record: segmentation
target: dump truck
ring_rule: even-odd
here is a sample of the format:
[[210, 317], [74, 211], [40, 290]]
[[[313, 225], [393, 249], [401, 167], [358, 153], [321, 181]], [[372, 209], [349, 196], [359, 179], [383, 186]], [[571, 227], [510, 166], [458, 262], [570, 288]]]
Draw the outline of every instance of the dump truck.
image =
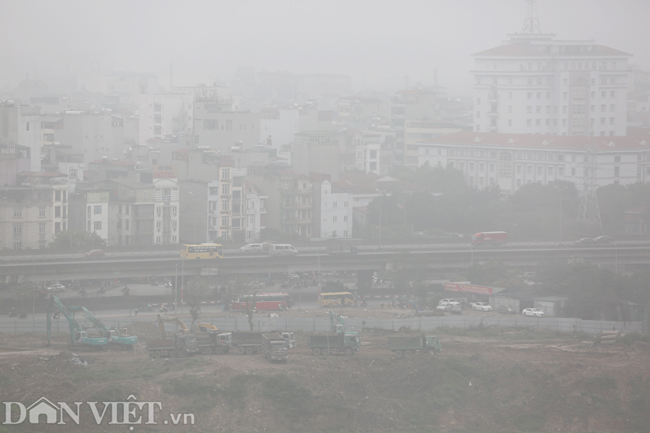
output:
[[193, 334], [180, 334], [170, 338], [155, 340], [147, 344], [147, 348], [152, 358], [169, 357], [183, 357], [194, 354], [201, 352], [196, 338]]
[[198, 322], [199, 333], [195, 334], [201, 353], [227, 354], [231, 347], [228, 338], [219, 338], [220, 333], [218, 328], [213, 324]]
[[435, 356], [435, 353], [441, 350], [441, 342], [437, 336], [432, 336], [419, 335], [415, 336], [397, 336], [388, 338], [388, 348], [394, 353], [397, 358], [410, 357], [415, 354], [427, 354], [431, 356]]
[[227, 354], [231, 347], [228, 339], [220, 339], [218, 333], [214, 332], [201, 332], [195, 335], [199, 349], [201, 353]]
[[263, 333], [261, 339], [261, 345], [265, 359], [269, 360], [271, 362], [277, 361], [286, 363], [288, 358], [288, 343], [279, 333]]
[[[158, 315], [158, 323], [161, 333], [162, 339], [153, 341], [148, 344], [147, 348], [152, 358], [169, 357], [182, 357], [201, 352], [200, 350], [197, 339], [190, 331], [188, 327], [179, 319], [175, 317]], [[163, 323], [172, 323], [176, 325], [180, 328], [177, 334], [171, 337], [167, 336]]]
[[288, 344], [288, 348], [291, 349], [296, 347], [296, 342], [294, 332], [287, 332], [281, 331], [280, 333], [282, 337], [286, 340]]
[[314, 355], [319, 355], [328, 356], [331, 354], [344, 354], [348, 356], [351, 356], [360, 349], [360, 343], [359, 338], [356, 332], [352, 333], [346, 333], [328, 334], [314, 334], [309, 336], [309, 346]]
[[239, 354], [244, 354], [251, 355], [257, 353], [261, 348], [262, 332], [246, 331], [233, 331], [235, 332], [222, 333], [218, 335], [218, 338], [223, 341], [228, 342], [231, 348], [236, 349]]

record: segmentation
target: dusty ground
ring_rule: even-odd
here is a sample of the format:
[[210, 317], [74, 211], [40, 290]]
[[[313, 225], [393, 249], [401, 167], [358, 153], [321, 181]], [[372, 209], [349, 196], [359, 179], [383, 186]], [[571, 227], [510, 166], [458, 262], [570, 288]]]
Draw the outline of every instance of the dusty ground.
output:
[[[650, 421], [650, 345], [638, 340], [591, 347], [588, 336], [561, 335], [547, 331], [490, 328], [475, 330], [451, 330], [442, 334], [443, 351], [434, 359], [423, 356], [397, 361], [386, 348], [387, 334], [361, 333], [362, 350], [354, 356], [314, 357], [306, 348], [305, 335], [298, 335], [298, 348], [291, 350], [288, 364], [270, 364], [259, 355], [203, 355], [185, 359], [151, 359], [143, 353], [111, 351], [79, 354], [85, 366], [73, 360], [65, 339], [60, 338], [48, 349], [40, 336], [0, 334], [0, 401], [19, 401], [28, 405], [43, 396], [54, 402], [97, 401], [124, 401], [131, 393], [140, 401], [160, 401], [163, 406], [156, 425], [135, 424], [133, 432], [423, 432], [647, 432]], [[82, 413], [81, 425], [50, 426], [26, 424], [0, 427], [0, 432], [127, 432], [128, 425], [96, 425], [90, 413]], [[194, 427], [165, 425], [161, 422], [178, 413], [194, 413]], [[142, 323], [136, 331], [144, 342], [158, 337], [156, 325]], [[389, 311], [373, 311], [367, 317], [381, 317]]]

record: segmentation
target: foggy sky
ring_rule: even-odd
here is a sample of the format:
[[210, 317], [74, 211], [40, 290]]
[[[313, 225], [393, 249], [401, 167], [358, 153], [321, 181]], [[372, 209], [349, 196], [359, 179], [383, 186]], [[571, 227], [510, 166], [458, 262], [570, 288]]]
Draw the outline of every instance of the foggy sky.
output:
[[[168, 87], [170, 62], [174, 64], [174, 85], [191, 85], [229, 79], [239, 65], [253, 66], [258, 70], [284, 70], [296, 73], [335, 73], [352, 75], [355, 89], [373, 83], [378, 76], [409, 76], [411, 82], [433, 83], [433, 69], [438, 70], [438, 84], [454, 90], [464, 90], [470, 87], [471, 54], [501, 44], [507, 33], [520, 32], [526, 13], [525, 0], [403, 0], [399, 1], [363, 0], [235, 0], [231, 1], [99, 0], [58, 0], [54, 1], [0, 0], [0, 89], [13, 86], [26, 77], [44, 79], [48, 76], [96, 70], [151, 72], [159, 75], [161, 84]], [[634, 54], [630, 62], [650, 70], [649, 26], [650, 0], [538, 0], [537, 8], [543, 32], [557, 34], [558, 39], [588, 39]]]

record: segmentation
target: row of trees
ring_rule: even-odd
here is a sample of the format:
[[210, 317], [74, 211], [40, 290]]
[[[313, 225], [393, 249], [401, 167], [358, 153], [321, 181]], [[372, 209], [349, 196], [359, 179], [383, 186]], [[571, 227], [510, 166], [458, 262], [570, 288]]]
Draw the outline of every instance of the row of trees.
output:
[[[513, 194], [505, 196], [497, 186], [478, 190], [468, 186], [461, 172], [456, 169], [424, 166], [415, 171], [403, 170], [394, 173], [394, 177], [418, 186], [420, 190], [409, 194], [397, 192], [374, 199], [368, 206], [370, 224], [377, 230], [381, 224], [382, 237], [402, 237], [414, 232], [424, 232], [432, 234], [447, 232], [470, 234], [480, 231], [502, 230], [508, 232], [514, 239], [537, 240], [570, 240], [580, 237], [602, 234], [582, 225], [578, 218], [580, 197], [574, 182], [555, 181], [545, 185], [534, 183], [524, 185]], [[602, 232], [614, 235], [625, 232], [625, 210], [638, 208], [646, 220], [650, 218], [650, 185], [638, 183], [629, 186], [611, 185], [599, 188], [597, 192], [603, 225]], [[372, 237], [373, 231], [369, 230], [364, 235]]]
[[475, 266], [468, 272], [468, 279], [476, 284], [503, 287], [516, 292], [527, 291], [539, 296], [565, 296], [569, 298], [566, 308], [563, 314], [568, 317], [575, 317], [587, 320], [609, 320], [628, 321], [633, 319], [635, 309], [640, 310], [650, 303], [650, 270], [640, 270], [630, 275], [625, 275], [579, 260], [569, 262], [551, 261], [538, 265], [535, 279], [535, 285], [529, 286], [519, 277], [520, 271], [500, 263], [493, 262]]

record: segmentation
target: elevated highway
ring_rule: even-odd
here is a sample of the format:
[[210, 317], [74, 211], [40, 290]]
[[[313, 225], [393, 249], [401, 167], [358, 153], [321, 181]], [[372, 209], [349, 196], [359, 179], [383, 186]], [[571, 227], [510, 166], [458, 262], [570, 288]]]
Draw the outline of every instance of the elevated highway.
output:
[[226, 251], [224, 259], [206, 260], [184, 260], [175, 252], [112, 253], [102, 258], [86, 258], [79, 254], [65, 255], [0, 257], [0, 282], [34, 281], [80, 279], [96, 279], [163, 276], [170, 277], [177, 273], [188, 276], [209, 275], [230, 275], [274, 272], [391, 270], [424, 267], [444, 270], [464, 269], [475, 264], [491, 261], [500, 261], [516, 267], [530, 267], [552, 260], [583, 260], [599, 265], [628, 268], [650, 264], [650, 243], [630, 243], [601, 246], [560, 246], [538, 243], [534, 244], [513, 244], [506, 247], [479, 249], [463, 245], [437, 245], [393, 246], [382, 249], [371, 247], [360, 248], [359, 254], [327, 254], [316, 248], [302, 249], [298, 255], [287, 257], [274, 257], [266, 255], [244, 255]]

